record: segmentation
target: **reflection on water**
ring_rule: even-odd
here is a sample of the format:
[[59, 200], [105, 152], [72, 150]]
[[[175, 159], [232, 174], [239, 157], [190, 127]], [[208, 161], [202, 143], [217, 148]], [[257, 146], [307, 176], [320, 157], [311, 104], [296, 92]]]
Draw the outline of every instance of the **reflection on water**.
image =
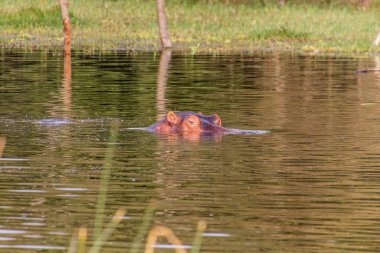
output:
[[[203, 235], [202, 252], [379, 252], [380, 182], [380, 155], [379, 72], [357, 74], [355, 70], [377, 66], [373, 59], [362, 59], [275, 55], [182, 56], [175, 53], [127, 55], [123, 54], [85, 55], [74, 52], [69, 62], [60, 55], [47, 52], [32, 53], [2, 52], [0, 68], [0, 247], [2, 252], [28, 252], [41, 250], [65, 252], [72, 234], [81, 226], [88, 227], [90, 235], [93, 231], [105, 157], [111, 125], [116, 120], [120, 122], [119, 138], [114, 142], [114, 160], [109, 172], [104, 214], [106, 223], [119, 207], [128, 209], [128, 219], [123, 220], [105, 246], [107, 252], [123, 252], [129, 248], [139, 228], [144, 211], [150, 203], [157, 203], [152, 225], [170, 227], [185, 247], [192, 244], [198, 220], [206, 220], [207, 228]], [[224, 135], [217, 141], [202, 140], [194, 142], [160, 136], [141, 131], [130, 131], [126, 129], [152, 125], [162, 113], [170, 110], [183, 111], [201, 111], [207, 114], [218, 113], [225, 126], [238, 129], [268, 129], [272, 133], [261, 135]], [[168, 241], [158, 240], [155, 248], [168, 247]]]
[[168, 72], [172, 53], [170, 49], [164, 49], [161, 53], [157, 78], [156, 99], [156, 106], [157, 114], [156, 119], [157, 121], [164, 117], [166, 115], [167, 111], [166, 106], [167, 100], [165, 99], [166, 91], [166, 85], [168, 77]]

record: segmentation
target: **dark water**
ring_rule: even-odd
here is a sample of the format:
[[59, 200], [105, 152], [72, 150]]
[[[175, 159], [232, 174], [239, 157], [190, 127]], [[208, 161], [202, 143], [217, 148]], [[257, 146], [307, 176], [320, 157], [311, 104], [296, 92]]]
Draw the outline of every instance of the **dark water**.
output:
[[[95, 55], [74, 54], [70, 62], [58, 54], [40, 53], [1, 52], [0, 68], [0, 252], [67, 252], [71, 237], [81, 227], [88, 227], [88, 240], [91, 241], [96, 216], [99, 194], [105, 198], [104, 223], [108, 223], [117, 209], [126, 208], [127, 214], [104, 246], [104, 252], [128, 252], [137, 233], [145, 211], [150, 204], [155, 203], [151, 227], [159, 225], [171, 228], [186, 247], [192, 244], [198, 221], [203, 220], [208, 224], [203, 237], [202, 252], [380, 252], [380, 75], [376, 73], [356, 74], [356, 69], [376, 67], [376, 59], [363, 59], [281, 55], [184, 56], [175, 54], [160, 58], [158, 54], [127, 55], [123, 54]], [[127, 128], [146, 127], [170, 110], [202, 112], [206, 114], [218, 113], [224, 126], [248, 130], [263, 129], [272, 133], [261, 135], [228, 135], [213, 139], [190, 140], [161, 136], [139, 131], [128, 131]], [[114, 148], [113, 162], [108, 174], [103, 167], [108, 145]], [[117, 141], [109, 143], [110, 128], [119, 124]], [[160, 248], [170, 244], [164, 239], [157, 241], [157, 252], [174, 252]]]

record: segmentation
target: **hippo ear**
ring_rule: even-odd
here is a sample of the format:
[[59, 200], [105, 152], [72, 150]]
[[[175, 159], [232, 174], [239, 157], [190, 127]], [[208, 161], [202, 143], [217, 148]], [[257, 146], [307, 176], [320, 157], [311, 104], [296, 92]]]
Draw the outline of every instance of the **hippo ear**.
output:
[[213, 123], [219, 126], [222, 126], [221, 120], [219, 116], [216, 114], [214, 114], [212, 120]]
[[177, 124], [179, 120], [179, 117], [174, 113], [176, 112], [170, 111], [169, 111], [166, 116], [167, 120], [170, 124]]

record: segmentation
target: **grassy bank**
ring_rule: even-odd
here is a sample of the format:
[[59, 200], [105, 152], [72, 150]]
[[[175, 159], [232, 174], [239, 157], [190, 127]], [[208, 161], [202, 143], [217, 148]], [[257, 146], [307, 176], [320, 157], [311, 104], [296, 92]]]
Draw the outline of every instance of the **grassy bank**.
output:
[[[358, 10], [354, 6], [344, 5], [287, 4], [283, 9], [268, 1], [263, 5], [258, 0], [256, 4], [228, 4], [215, 2], [209, 5], [206, 1], [173, 1], [167, 1], [167, 8], [170, 35], [175, 48], [191, 52], [206, 51], [250, 50], [299, 50], [309, 52], [329, 52], [348, 53], [367, 52], [371, 50], [379, 51], [379, 48], [371, 49], [371, 43], [380, 28], [380, 10], [375, 3], [369, 11], [365, 12]], [[70, 2], [70, 12], [72, 23], [74, 49], [95, 50], [112, 50], [116, 49], [137, 50], [156, 50], [160, 48], [156, 19], [155, 0], [77, 0]], [[27, 49], [58, 48], [62, 47], [62, 28], [59, 7], [56, 0], [2, 0], [0, 4], [0, 45], [4, 48], [23, 48]]]

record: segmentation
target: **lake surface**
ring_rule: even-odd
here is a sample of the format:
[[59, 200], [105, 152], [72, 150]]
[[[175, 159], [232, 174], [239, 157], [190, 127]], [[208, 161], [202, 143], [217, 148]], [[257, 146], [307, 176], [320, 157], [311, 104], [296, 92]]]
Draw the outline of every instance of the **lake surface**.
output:
[[[380, 74], [376, 72], [357, 74], [356, 69], [377, 67], [378, 59], [364, 59], [272, 54], [207, 55], [187, 56], [174, 53], [160, 54], [143, 53], [87, 54], [74, 53], [71, 59], [49, 52], [29, 52], [1, 51], [0, 68], [0, 252], [66, 252], [73, 234], [81, 227], [88, 227], [88, 240], [92, 241], [96, 217], [103, 213], [104, 228], [118, 208], [125, 208], [128, 212], [104, 246], [104, 252], [129, 252], [148, 206], [155, 206], [151, 226], [159, 225], [171, 228], [187, 249], [192, 245], [198, 221], [204, 220], [208, 225], [202, 236], [201, 252], [380, 252]], [[170, 110], [202, 112], [208, 114], [217, 113], [226, 127], [253, 130], [270, 130], [266, 135], [226, 135], [219, 138], [197, 139], [172, 138], [141, 131], [129, 131], [128, 128], [147, 127]], [[174, 252], [167, 240], [159, 239], [155, 252]], [[110, 139], [111, 133], [118, 133], [116, 140]]]

